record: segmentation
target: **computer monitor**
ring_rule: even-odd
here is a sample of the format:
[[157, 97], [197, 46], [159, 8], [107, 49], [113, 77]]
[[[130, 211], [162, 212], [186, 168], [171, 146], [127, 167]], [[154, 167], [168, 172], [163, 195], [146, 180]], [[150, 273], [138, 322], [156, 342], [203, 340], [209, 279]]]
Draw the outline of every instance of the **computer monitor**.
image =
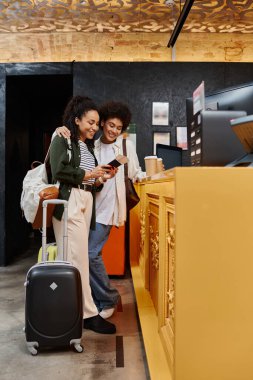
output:
[[[244, 110], [248, 115], [253, 114], [253, 82], [243, 84], [233, 87], [227, 88], [215, 93], [211, 94], [205, 96], [205, 110], [211, 110], [218, 111], [216, 110], [239, 111]], [[186, 107], [187, 125], [189, 129], [194, 117], [193, 112], [193, 101], [192, 97], [186, 99]]]
[[157, 144], [156, 147], [156, 154], [158, 158], [162, 158], [165, 169], [165, 170], [173, 168], [178, 166], [182, 166], [182, 148], [161, 144]]
[[253, 83], [236, 88], [227, 89], [212, 95], [206, 96], [206, 108], [208, 108], [208, 104], [212, 104], [213, 102], [217, 102], [218, 110], [231, 110], [229, 111], [241, 110], [245, 111], [248, 115], [253, 113]]
[[[200, 150], [200, 166], [223, 166], [240, 156], [242, 156], [245, 152], [240, 142], [236, 137], [235, 133], [231, 129], [230, 120], [246, 116], [246, 111], [202, 111], [201, 114], [200, 135], [199, 136], [201, 140], [199, 148]], [[196, 146], [195, 151], [198, 152], [198, 146]]]

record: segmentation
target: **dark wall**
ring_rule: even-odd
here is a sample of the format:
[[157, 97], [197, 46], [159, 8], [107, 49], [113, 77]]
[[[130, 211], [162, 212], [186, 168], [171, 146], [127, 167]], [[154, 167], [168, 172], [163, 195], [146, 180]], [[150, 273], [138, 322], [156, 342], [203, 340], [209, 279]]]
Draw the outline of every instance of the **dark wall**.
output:
[[[137, 124], [137, 151], [142, 168], [144, 169], [144, 156], [153, 154], [153, 132], [171, 132], [171, 145], [176, 145], [176, 126], [186, 126], [186, 108], [185, 99], [192, 96], [193, 91], [204, 79], [206, 93], [211, 93], [226, 87], [251, 81], [253, 77], [253, 65], [236, 63], [153, 63], [149, 62], [127, 63], [101, 63], [74, 63], [74, 94], [87, 94], [99, 103], [111, 99], [123, 101], [129, 105], [133, 115], [132, 121]], [[170, 126], [152, 126], [152, 102], [169, 102]], [[183, 161], [185, 165], [189, 164], [188, 152], [186, 150], [183, 154]]]
[[[19, 76], [8, 76], [6, 82], [6, 181], [5, 206], [6, 254], [8, 260], [24, 251], [29, 245], [31, 233], [31, 227], [25, 220], [22, 215], [20, 208], [20, 195], [22, 191], [22, 185], [23, 179], [32, 162], [35, 161], [43, 161], [50, 142], [51, 136], [56, 127], [61, 125], [62, 116], [67, 100], [72, 96], [73, 90], [72, 75], [23, 75]], [[39, 232], [37, 237], [41, 238]]]
[[1, 103], [0, 129], [3, 133], [1, 153], [2, 157], [0, 168], [2, 176], [1, 181], [1, 198], [0, 221], [3, 231], [0, 237], [1, 250], [0, 255], [0, 265], [6, 265], [16, 256], [23, 252], [29, 245], [32, 229], [22, 216], [20, 205], [20, 197], [22, 189], [22, 181], [33, 160], [43, 161], [50, 137], [55, 128], [60, 125], [63, 111], [68, 100], [73, 95], [73, 85], [71, 64], [60, 65], [41, 64], [21, 65], [0, 65], [0, 87], [4, 87], [3, 96], [4, 102]]
[[[5, 178], [6, 159], [5, 155], [6, 145], [6, 106], [5, 102], [6, 92], [6, 77], [23, 76], [29, 83], [28, 76], [40, 76], [73, 75], [73, 94], [81, 94], [90, 96], [99, 104], [111, 99], [125, 102], [129, 105], [133, 115], [132, 122], [137, 124], [137, 151], [142, 168], [144, 169], [144, 156], [153, 154], [153, 132], [171, 132], [171, 145], [176, 145], [176, 126], [186, 126], [186, 104], [185, 99], [192, 96], [193, 90], [204, 80], [207, 94], [232, 86], [253, 81], [253, 64], [249, 63], [154, 63], [148, 62], [128, 63], [124, 62], [120, 63], [80, 63], [11, 64], [0, 64], [0, 143], [1, 148], [0, 173], [1, 177], [0, 196], [0, 265], [6, 264], [6, 242], [5, 195], [6, 189]], [[152, 126], [152, 103], [160, 101], [169, 102], [170, 110], [170, 126]], [[26, 117], [41, 118], [41, 122], [47, 123], [47, 111], [36, 116], [31, 110]], [[36, 152], [41, 152], [41, 146], [35, 148], [29, 144], [29, 153], [23, 153], [30, 155], [29, 162]], [[184, 151], [183, 161], [186, 166], [189, 162], [188, 151]], [[54, 97], [61, 93], [61, 87], [55, 86]], [[26, 146], [26, 132], [23, 130], [21, 138]], [[40, 86], [33, 89], [35, 94], [40, 91]], [[54, 107], [54, 98], [50, 104]], [[39, 134], [37, 140], [41, 140]], [[14, 135], [11, 140], [15, 141]]]
[[5, 69], [4, 65], [0, 65], [0, 265], [4, 265], [5, 247], [5, 95], [6, 91], [5, 74]]

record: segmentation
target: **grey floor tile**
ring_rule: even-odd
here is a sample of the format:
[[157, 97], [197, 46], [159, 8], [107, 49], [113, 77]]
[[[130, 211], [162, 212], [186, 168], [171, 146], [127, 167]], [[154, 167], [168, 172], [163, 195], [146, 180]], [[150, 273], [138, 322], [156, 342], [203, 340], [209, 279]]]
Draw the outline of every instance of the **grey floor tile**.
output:
[[0, 356], [1, 380], [70, 380], [119, 380], [145, 380], [149, 378], [144, 350], [136, 312], [136, 307], [131, 278], [115, 278], [110, 281], [117, 287], [121, 295], [122, 311], [117, 311], [110, 319], [117, 327], [117, 335], [123, 343], [123, 357], [124, 367], [117, 367], [116, 335], [100, 335], [88, 330], [84, 330], [82, 340], [84, 352], [79, 354], [67, 349], [40, 352], [36, 357], [31, 356], [26, 347], [25, 336], [23, 331], [24, 323], [24, 313], [25, 293], [24, 284], [26, 272], [36, 259], [36, 254], [28, 254], [21, 257], [12, 265], [0, 268]]

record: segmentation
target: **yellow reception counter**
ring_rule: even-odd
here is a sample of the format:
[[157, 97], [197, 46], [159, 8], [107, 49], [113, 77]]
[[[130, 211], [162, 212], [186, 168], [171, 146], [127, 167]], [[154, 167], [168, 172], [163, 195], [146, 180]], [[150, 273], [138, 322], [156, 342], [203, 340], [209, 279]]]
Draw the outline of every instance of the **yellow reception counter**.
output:
[[253, 172], [252, 168], [198, 167], [181, 167], [164, 172], [163, 177], [140, 183], [135, 185], [142, 200], [130, 213], [130, 254], [132, 274], [143, 337], [150, 373], [152, 380], [253, 380]]

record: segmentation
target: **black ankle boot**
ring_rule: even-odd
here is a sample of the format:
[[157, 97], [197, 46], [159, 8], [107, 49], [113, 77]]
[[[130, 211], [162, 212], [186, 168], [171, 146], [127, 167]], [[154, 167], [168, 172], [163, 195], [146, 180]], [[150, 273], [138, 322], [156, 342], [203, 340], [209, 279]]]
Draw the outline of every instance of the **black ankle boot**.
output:
[[83, 326], [85, 329], [89, 329], [94, 331], [98, 333], [105, 334], [113, 334], [116, 332], [116, 328], [115, 325], [103, 319], [100, 315], [96, 315], [96, 316], [88, 318], [85, 318], [83, 321]]

